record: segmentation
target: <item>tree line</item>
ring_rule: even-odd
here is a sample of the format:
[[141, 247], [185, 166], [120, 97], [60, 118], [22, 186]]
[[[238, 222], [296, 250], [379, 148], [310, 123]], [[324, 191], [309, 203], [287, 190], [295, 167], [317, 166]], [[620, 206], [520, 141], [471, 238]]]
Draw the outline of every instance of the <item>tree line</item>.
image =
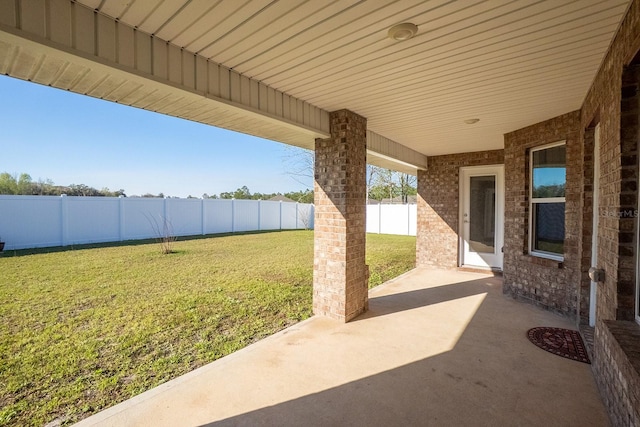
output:
[[283, 196], [300, 203], [313, 203], [313, 191], [309, 189], [283, 193], [259, 193], [261, 192], [252, 193], [246, 185], [245, 185], [232, 192], [222, 192], [218, 195], [210, 195], [206, 193], [202, 195], [202, 198], [217, 199], [234, 199], [257, 200], [268, 200], [277, 196]]
[[367, 165], [367, 183], [368, 199], [380, 201], [386, 200], [395, 203], [408, 203], [409, 196], [415, 196], [417, 193], [417, 179], [415, 176], [371, 165]]
[[[108, 188], [97, 189], [84, 184], [73, 184], [66, 186], [55, 185], [50, 179], [34, 181], [28, 173], [12, 174], [4, 172], [0, 174], [0, 194], [11, 195], [30, 195], [59, 196], [63, 194], [71, 196], [112, 197], [127, 196], [125, 190], [121, 189], [113, 191]], [[417, 194], [415, 176], [410, 175], [374, 166], [367, 165], [367, 193], [368, 199], [380, 201], [385, 200], [397, 203], [407, 203], [408, 196]], [[299, 191], [270, 193], [251, 192], [246, 185], [232, 191], [228, 191], [210, 195], [206, 193], [200, 197], [207, 199], [234, 199], [267, 200], [277, 196], [283, 196], [300, 203], [313, 203], [314, 198], [313, 190], [309, 189]], [[130, 196], [134, 197], [161, 198], [167, 197], [162, 193], [155, 194], [146, 193], [139, 196]], [[191, 194], [188, 198], [194, 198]]]
[[[97, 189], [84, 184], [72, 184], [67, 186], [55, 185], [51, 179], [34, 181], [28, 173], [14, 174], [3, 172], [0, 176], [0, 195], [26, 195], [59, 196], [64, 194], [70, 196], [111, 197], [128, 197], [124, 189], [113, 191], [107, 188]], [[234, 191], [222, 192], [218, 195], [203, 194], [201, 198], [220, 199], [238, 199], [267, 200], [276, 196], [284, 196], [292, 200], [302, 203], [313, 203], [313, 191], [309, 189], [284, 193], [251, 193], [246, 185]], [[134, 195], [130, 197], [159, 198], [165, 198], [164, 193], [153, 194], [146, 193], [139, 196]]]
[[105, 187], [100, 190], [94, 188], [83, 184], [72, 184], [68, 186], [63, 186], [55, 185], [50, 179], [34, 181], [29, 174], [25, 173], [17, 174], [12, 174], [5, 172], [0, 173], [0, 194], [9, 195], [29, 195], [58, 196], [65, 194], [69, 196], [94, 196], [111, 197], [126, 196], [123, 189], [112, 191]]
[[[407, 203], [410, 196], [417, 195], [417, 180], [416, 176], [368, 164], [366, 170], [367, 200], [385, 201], [393, 203]], [[304, 184], [314, 179], [315, 151], [291, 146], [286, 146], [286, 152], [283, 158], [287, 173], [295, 180], [304, 185]]]

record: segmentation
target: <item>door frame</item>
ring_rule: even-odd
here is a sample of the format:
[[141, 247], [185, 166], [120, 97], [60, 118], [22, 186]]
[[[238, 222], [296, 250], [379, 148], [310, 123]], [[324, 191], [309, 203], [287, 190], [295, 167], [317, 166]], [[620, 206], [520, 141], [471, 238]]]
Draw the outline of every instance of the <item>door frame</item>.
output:
[[[592, 190], [592, 216], [591, 245], [591, 267], [598, 268], [598, 239], [599, 217], [599, 207], [600, 159], [600, 148], [599, 144], [600, 138], [600, 126], [598, 123], [594, 130], [593, 175]], [[589, 326], [595, 327], [596, 319], [597, 289], [598, 287], [598, 282], [590, 281], [589, 304]]]
[[[503, 269], [504, 253], [503, 255], [504, 237], [504, 216], [505, 196], [504, 173], [504, 164], [495, 164], [491, 165], [473, 166], [460, 167], [459, 172], [459, 194], [458, 203], [459, 207], [458, 218], [458, 267], [484, 268], [490, 270]], [[479, 266], [471, 264], [465, 264], [464, 219], [464, 212], [466, 192], [466, 182], [468, 177], [475, 176], [483, 176], [486, 175], [496, 175], [496, 213], [495, 242], [496, 252], [499, 260], [498, 265], [492, 266]]]

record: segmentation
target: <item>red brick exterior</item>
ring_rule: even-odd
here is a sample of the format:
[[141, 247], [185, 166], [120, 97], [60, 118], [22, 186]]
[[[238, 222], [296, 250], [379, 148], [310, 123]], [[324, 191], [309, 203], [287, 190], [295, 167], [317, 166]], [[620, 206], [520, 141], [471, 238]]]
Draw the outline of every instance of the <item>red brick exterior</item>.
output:
[[417, 266], [427, 266], [440, 268], [453, 269], [459, 267], [459, 250], [458, 235], [459, 213], [459, 171], [461, 167], [504, 164], [504, 150], [487, 151], [429, 157], [427, 170], [418, 170], [417, 230], [416, 261]]
[[[582, 255], [580, 250], [582, 214], [581, 203], [583, 154], [580, 127], [580, 112], [576, 111], [505, 135], [505, 212], [504, 283], [503, 292], [519, 299], [524, 299], [556, 312], [574, 317], [577, 312], [577, 291], [579, 287]], [[529, 155], [531, 148], [565, 140], [567, 156], [566, 185], [564, 262], [560, 262], [529, 255], [528, 245], [529, 213]]]
[[322, 315], [344, 321], [348, 321], [367, 310], [368, 302], [368, 268], [365, 263], [366, 223], [366, 119], [350, 111], [342, 110], [331, 113], [331, 139], [316, 139], [315, 152], [315, 176], [314, 275], [313, 308], [315, 314]]
[[[598, 267], [605, 271], [605, 282], [598, 285], [597, 316], [592, 360], [595, 377], [613, 425], [640, 426], [640, 325], [633, 320], [634, 314], [637, 260], [640, 250], [637, 238], [638, 220], [640, 106], [640, 0], [634, 0], [579, 111], [573, 112], [506, 134], [504, 139], [505, 191], [504, 292], [569, 317], [582, 324], [588, 322], [591, 254], [593, 218], [594, 127], [600, 124], [600, 176], [598, 216]], [[428, 169], [418, 173], [418, 208], [417, 265], [454, 269], [458, 264], [458, 171], [461, 166], [501, 163], [497, 158], [478, 159], [479, 152], [429, 158]], [[564, 259], [561, 263], [528, 254], [529, 188], [529, 153], [532, 148], [562, 140], [567, 144], [567, 167]]]
[[[593, 361], [593, 368], [603, 401], [608, 409], [613, 426], [640, 426], [640, 376], [638, 372], [638, 355], [640, 355], [640, 329], [637, 323], [626, 321], [598, 320], [597, 353]], [[629, 355], [636, 355], [635, 359]]]
[[636, 238], [638, 199], [638, 93], [640, 89], [637, 67], [629, 67], [640, 50], [640, 0], [634, 0], [615, 38], [587, 95], [581, 111], [581, 121], [585, 134], [585, 146], [589, 143], [591, 127], [600, 124], [600, 168], [601, 172], [598, 238], [598, 266], [606, 271], [605, 282], [598, 285], [597, 308], [597, 319], [594, 343], [594, 371], [598, 385], [614, 425], [640, 425], [640, 325], [632, 321], [634, 312], [634, 295], [638, 249]]
[[[587, 274], [591, 261], [594, 127], [600, 125], [600, 186], [598, 242], [598, 266], [605, 271], [605, 282], [598, 285], [597, 314], [593, 354], [593, 367], [596, 380], [614, 425], [640, 426], [640, 325], [633, 321], [638, 249], [638, 169], [640, 122], [640, 59], [636, 59], [640, 48], [640, 0], [634, 0], [580, 109], [504, 135], [504, 150], [430, 157], [427, 170], [418, 172], [417, 265], [451, 269], [458, 267], [459, 168], [505, 163], [504, 293], [586, 323], [588, 316], [590, 283]], [[316, 141], [316, 241], [314, 275], [314, 309], [316, 313], [347, 320], [367, 309], [366, 288], [367, 268], [364, 262], [364, 219], [366, 120], [350, 112], [340, 111], [332, 115], [332, 139]], [[564, 260], [559, 262], [530, 255], [528, 250], [529, 206], [529, 153], [532, 148], [562, 140], [567, 144], [567, 164]]]
[[[594, 128], [599, 124], [600, 178], [598, 216], [598, 267], [605, 271], [605, 282], [598, 285], [597, 310], [593, 355], [593, 366], [596, 380], [614, 425], [640, 426], [640, 325], [633, 321], [638, 249], [637, 233], [638, 221], [638, 150], [640, 126], [640, 0], [634, 0], [608, 52], [580, 111], [564, 115], [505, 135], [505, 169], [506, 191], [504, 292], [575, 318], [582, 324], [588, 321], [589, 290], [590, 284], [587, 272], [591, 262], [591, 249], [593, 212]], [[560, 263], [527, 255], [528, 215], [528, 174], [527, 157], [529, 148], [560, 140], [567, 140], [567, 175], [564, 262]]]

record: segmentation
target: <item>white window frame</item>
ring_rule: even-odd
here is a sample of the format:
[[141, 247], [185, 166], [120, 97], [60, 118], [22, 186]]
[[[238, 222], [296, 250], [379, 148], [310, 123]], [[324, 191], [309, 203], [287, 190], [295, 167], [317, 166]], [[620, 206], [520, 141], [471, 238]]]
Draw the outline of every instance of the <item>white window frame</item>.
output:
[[[533, 194], [533, 153], [539, 151], [545, 150], [559, 146], [566, 146], [566, 140], [560, 141], [533, 148], [529, 152], [529, 216], [528, 239], [528, 247], [530, 255], [562, 262], [564, 260], [564, 256], [549, 252], [534, 249], [534, 239], [533, 235], [534, 231], [533, 216], [534, 201]], [[542, 198], [535, 198], [535, 204], [544, 203], [565, 203], [565, 210], [566, 208], [566, 193], [564, 197]], [[565, 176], [565, 190], [566, 188], [566, 174]], [[565, 164], [565, 171], [566, 169], [566, 162]]]

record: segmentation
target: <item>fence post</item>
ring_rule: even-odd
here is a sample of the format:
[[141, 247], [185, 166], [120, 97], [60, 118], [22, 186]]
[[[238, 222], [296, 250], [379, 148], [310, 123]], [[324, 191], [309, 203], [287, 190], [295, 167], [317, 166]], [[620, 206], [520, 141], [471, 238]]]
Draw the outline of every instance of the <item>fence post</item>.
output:
[[205, 204], [205, 200], [203, 197], [201, 200], [201, 227], [202, 235], [206, 235], [206, 215]]
[[407, 202], [406, 206], [407, 208], [407, 234], [409, 237], [410, 233], [410, 223], [411, 225], [410, 216], [410, 206]]
[[119, 195], [119, 240], [124, 242], [125, 238], [125, 218], [124, 207], [125, 199], [123, 195]]
[[379, 209], [378, 218], [378, 234], [381, 234], [382, 220], [382, 204], [381, 201], [378, 205], [378, 211]]
[[282, 200], [280, 200], [279, 203], [280, 203], [279, 208], [279, 229], [282, 230]]
[[258, 212], [258, 231], [261, 231], [261, 200], [260, 198], [257, 202]]
[[231, 201], [231, 217], [232, 215], [231, 222], [231, 232], [234, 233], [235, 231], [235, 198], [232, 198]]
[[67, 246], [68, 238], [68, 208], [67, 195], [62, 193], [61, 198], [61, 246]]
[[165, 196], [163, 200], [163, 219], [162, 217], [163, 224], [166, 224], [167, 222], [167, 197]]
[[298, 225], [298, 216], [299, 206], [299, 202], [296, 202], [295, 213], [295, 229], [297, 230], [299, 228]]

